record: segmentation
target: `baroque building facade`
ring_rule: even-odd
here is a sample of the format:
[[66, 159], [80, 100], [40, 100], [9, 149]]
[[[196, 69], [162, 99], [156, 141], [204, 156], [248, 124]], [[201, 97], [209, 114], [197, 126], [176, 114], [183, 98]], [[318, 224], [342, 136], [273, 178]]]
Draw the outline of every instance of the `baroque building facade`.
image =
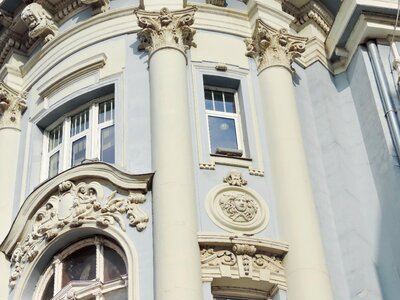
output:
[[397, 114], [400, 57], [398, 47], [398, 5], [396, 1], [324, 0], [2, 0], [0, 7], [0, 299], [109, 299], [302, 300], [398, 299], [400, 291], [400, 231], [399, 180], [400, 126]]

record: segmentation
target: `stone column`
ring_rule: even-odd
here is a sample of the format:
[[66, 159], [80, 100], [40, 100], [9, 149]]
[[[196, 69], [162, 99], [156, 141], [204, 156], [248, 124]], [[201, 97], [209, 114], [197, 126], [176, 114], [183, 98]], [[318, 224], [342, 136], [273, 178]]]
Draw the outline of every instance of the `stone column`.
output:
[[257, 63], [263, 104], [264, 122], [270, 157], [270, 166], [275, 196], [277, 203], [279, 230], [281, 238], [289, 242], [289, 251], [284, 261], [288, 287], [288, 300], [332, 300], [332, 294], [329, 277], [326, 266], [323, 247], [320, 235], [319, 224], [312, 192], [297, 109], [292, 80], [292, 69], [291, 64], [294, 58], [298, 57], [304, 52], [306, 39], [288, 34], [285, 29], [277, 30], [267, 25], [262, 20], [257, 20], [255, 29], [252, 38], [246, 40], [247, 48], [247, 55], [254, 58]]
[[23, 96], [8, 86], [4, 82], [0, 82], [0, 179], [0, 242], [4, 239], [8, 232], [12, 221], [12, 212], [14, 200], [15, 182], [16, 178], [20, 132], [20, 120], [21, 114], [26, 108], [26, 104], [24, 96]]
[[168, 8], [164, 8], [158, 13], [153, 13], [140, 10], [136, 12], [139, 26], [143, 29], [137, 34], [140, 41], [139, 49], [145, 49], [149, 54], [150, 92], [151, 98], [151, 124], [152, 162], [155, 173], [153, 185], [153, 213], [155, 281], [155, 298], [159, 300], [194, 299], [202, 300], [202, 290], [200, 258], [197, 236], [197, 218], [195, 194], [194, 169], [192, 150], [192, 143], [188, 101], [186, 57], [185, 53], [193, 44], [193, 36], [195, 32], [190, 26], [194, 23], [194, 8], [169, 12]]

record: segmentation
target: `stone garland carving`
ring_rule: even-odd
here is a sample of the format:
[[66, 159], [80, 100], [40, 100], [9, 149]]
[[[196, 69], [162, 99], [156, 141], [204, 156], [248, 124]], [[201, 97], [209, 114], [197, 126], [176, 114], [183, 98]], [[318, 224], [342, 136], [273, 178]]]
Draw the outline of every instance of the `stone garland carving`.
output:
[[91, 5], [93, 9], [93, 15], [100, 14], [98, 13], [106, 12], [109, 8], [109, 0], [81, 0], [82, 3], [87, 5]]
[[285, 67], [291, 71], [293, 71], [291, 65], [294, 59], [301, 56], [301, 55], [305, 50], [305, 45], [307, 38], [300, 37], [289, 34], [286, 29], [281, 29], [277, 30], [266, 24], [262, 20], [258, 19], [252, 37], [245, 40], [247, 50], [246, 55], [255, 59], [256, 61], [259, 72], [260, 72], [266, 68], [273, 66], [281, 66]]
[[4, 82], [0, 82], [0, 128], [9, 127], [15, 128], [19, 128], [19, 122], [21, 114], [25, 111], [27, 107], [26, 102], [26, 94], [21, 94], [8, 87]]
[[46, 43], [53, 39], [57, 32], [58, 32], [58, 28], [55, 24], [52, 17], [40, 4], [36, 3], [31, 3], [25, 7], [21, 14], [21, 19], [27, 24], [29, 32], [28, 32], [30, 39], [35, 39], [39, 37], [44, 37], [44, 43]]
[[146, 200], [144, 194], [132, 192], [126, 197], [117, 197], [117, 191], [112, 192], [103, 202], [103, 191], [101, 185], [96, 182], [86, 183], [82, 182], [77, 185], [70, 181], [65, 181], [58, 186], [59, 194], [50, 197], [48, 201], [38, 210], [34, 218], [31, 232], [25, 238], [22, 242], [18, 243], [16, 248], [13, 252], [11, 259], [11, 275], [9, 281], [10, 286], [13, 287], [20, 276], [25, 266], [32, 261], [38, 254], [39, 247], [55, 238], [61, 231], [65, 227], [75, 228], [89, 222], [93, 222], [100, 227], [105, 227], [116, 224], [124, 231], [126, 230], [123, 216], [126, 215], [129, 225], [140, 231], [145, 229], [149, 220], [148, 216], [139, 208], [138, 204], [143, 204]]
[[161, 48], [175, 48], [184, 52], [192, 46], [195, 47], [196, 45], [193, 41], [193, 37], [196, 31], [190, 27], [194, 22], [194, 14], [197, 8], [190, 8], [171, 12], [166, 8], [162, 8], [159, 13], [149, 12], [141, 10], [136, 10], [135, 13], [138, 20], [138, 24], [142, 29], [138, 34], [139, 42], [140, 40], [139, 50], [146, 50], [150, 55], [155, 51]]
[[202, 268], [221, 266], [228, 266], [236, 270], [243, 268], [244, 275], [247, 276], [253, 277], [255, 271], [258, 271], [263, 269], [267, 269], [271, 272], [283, 275], [284, 271], [281, 258], [274, 256], [269, 256], [266, 254], [256, 254], [257, 249], [254, 245], [240, 244], [234, 244], [231, 250], [208, 248], [209, 247], [204, 248], [200, 251]]

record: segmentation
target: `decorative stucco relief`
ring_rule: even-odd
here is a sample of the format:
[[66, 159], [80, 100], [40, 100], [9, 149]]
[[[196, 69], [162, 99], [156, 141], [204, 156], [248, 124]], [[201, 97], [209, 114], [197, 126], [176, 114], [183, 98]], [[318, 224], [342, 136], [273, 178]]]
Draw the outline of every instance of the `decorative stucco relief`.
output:
[[163, 7], [159, 13], [153, 12], [149, 12], [142, 10], [136, 10], [135, 13], [138, 20], [138, 25], [143, 29], [137, 34], [140, 41], [139, 50], [146, 50], [151, 55], [155, 51], [162, 48], [175, 48], [183, 52], [184, 52], [192, 46], [197, 46], [193, 41], [193, 37], [196, 31], [191, 26], [194, 22], [194, 14], [197, 8], [190, 8], [181, 10], [171, 11]]
[[255, 29], [251, 38], [245, 40], [246, 46], [247, 48], [246, 55], [255, 59], [256, 61], [259, 72], [260, 72], [266, 68], [274, 66], [282, 66], [292, 71], [293, 71], [291, 65], [294, 59], [301, 56], [301, 55], [305, 50], [305, 45], [307, 38], [300, 37], [289, 34], [287, 30], [283, 28], [278, 30], [261, 21], [259, 18], [256, 23]]
[[27, 108], [26, 101], [26, 94], [21, 94], [9, 87], [4, 82], [0, 82], [0, 129], [7, 127], [15, 128], [19, 129], [19, 123], [21, 115]]
[[267, 281], [281, 285], [284, 285], [284, 269], [281, 257], [258, 252], [257, 247], [249, 244], [236, 244], [232, 245], [227, 245], [224, 247], [213, 247], [209, 245], [205, 245], [201, 246], [201, 260], [203, 279], [217, 278], [222, 277], [230, 277], [235, 278], [248, 277], [257, 280], [262, 280]]
[[206, 209], [208, 214], [215, 224], [229, 232], [252, 234], [263, 230], [266, 226], [269, 220], [269, 211], [264, 199], [257, 193], [250, 188], [244, 187], [247, 183], [240, 172], [232, 171], [227, 174], [223, 180], [226, 183], [217, 186], [208, 193], [206, 203]]
[[145, 203], [146, 197], [141, 193], [130, 191], [128, 196], [122, 196], [113, 191], [105, 198], [102, 186], [97, 182], [93, 181], [88, 183], [82, 182], [76, 184], [70, 181], [64, 181], [58, 187], [58, 194], [51, 196], [43, 206], [34, 215], [31, 230], [22, 241], [18, 243], [12, 254], [11, 261], [11, 267], [10, 286], [14, 286], [27, 264], [33, 261], [38, 254], [40, 248], [60, 234], [63, 229], [67, 227], [72, 228], [79, 227], [87, 223], [91, 223], [102, 228], [113, 225], [118, 226], [124, 231], [126, 230], [124, 216], [128, 219], [129, 225], [140, 231], [145, 229], [149, 220], [147, 214], [140, 209], [139, 204]]
[[30, 38], [33, 39], [40, 37], [44, 38], [44, 43], [46, 43], [53, 39], [57, 32], [58, 32], [58, 28], [55, 24], [52, 17], [49, 12], [44, 9], [40, 4], [36, 3], [31, 3], [25, 7], [21, 14], [21, 19], [27, 24], [29, 31], [28, 33]]

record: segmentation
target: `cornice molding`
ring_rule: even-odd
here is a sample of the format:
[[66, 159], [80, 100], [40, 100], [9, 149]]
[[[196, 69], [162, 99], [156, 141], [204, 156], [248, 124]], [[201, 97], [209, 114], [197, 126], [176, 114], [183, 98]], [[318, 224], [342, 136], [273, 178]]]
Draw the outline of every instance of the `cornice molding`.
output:
[[[200, 253], [201, 257], [202, 277], [203, 281], [211, 281], [215, 278], [227, 277], [236, 278], [247, 278], [258, 281], [265, 281], [271, 283], [273, 287], [285, 290], [286, 286], [285, 271], [282, 261], [287, 252], [287, 245], [283, 243], [275, 242], [248, 237], [243, 238], [203, 234], [199, 236]], [[279, 244], [278, 248], [274, 247]]]
[[307, 38], [297, 36], [289, 34], [287, 30], [283, 28], [278, 30], [270, 26], [261, 20], [259, 18], [256, 23], [252, 38], [245, 40], [247, 48], [246, 56], [252, 57], [256, 60], [258, 71], [260, 72], [269, 67], [276, 66], [281, 66], [286, 68], [291, 71], [293, 71], [291, 65], [294, 59], [301, 56], [301, 55], [305, 50], [305, 45]]
[[138, 38], [140, 42], [139, 50], [144, 50], [148, 52], [150, 56], [157, 50], [165, 48], [174, 48], [184, 53], [191, 47], [196, 45], [193, 41], [193, 37], [196, 31], [191, 27], [194, 22], [194, 14], [197, 8], [193, 7], [187, 9], [170, 11], [166, 8], [162, 8], [159, 12], [149, 12], [142, 10], [135, 10], [135, 14], [137, 17], [139, 27], [143, 29], [138, 32]]
[[283, 0], [282, 7], [284, 11], [295, 17], [293, 23], [296, 28], [296, 32], [301, 27], [306, 25], [312, 20], [320, 27], [325, 34], [328, 34], [332, 26], [334, 19], [334, 17], [324, 5], [317, 0], [313, 0], [302, 6], [298, 8], [289, 1], [291, 0]]
[[22, 113], [27, 109], [26, 101], [26, 95], [18, 92], [13, 89], [5, 84], [4, 82], [0, 82], [0, 129], [5, 128], [14, 128], [19, 129], [20, 118]]

